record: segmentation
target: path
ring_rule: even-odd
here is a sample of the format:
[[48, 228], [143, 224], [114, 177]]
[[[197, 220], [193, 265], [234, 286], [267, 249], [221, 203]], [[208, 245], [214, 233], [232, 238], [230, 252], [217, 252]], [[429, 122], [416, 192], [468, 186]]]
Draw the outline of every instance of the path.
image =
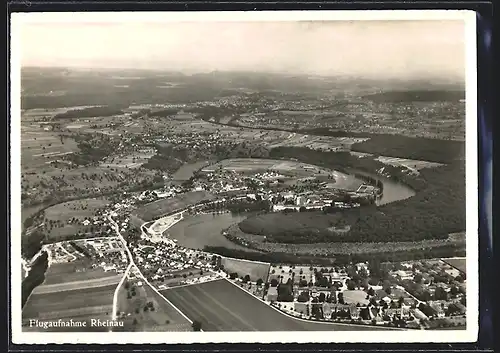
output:
[[112, 316], [112, 320], [116, 322], [118, 310], [118, 297], [119, 291], [124, 282], [128, 276], [129, 273], [133, 265], [134, 264], [130, 263], [123, 275], [115, 290], [113, 298]]
[[76, 260], [77, 258], [74, 254], [70, 253], [65, 247], [63, 247], [61, 243], [58, 243], [58, 247], [64, 252], [70, 256], [72, 257], [72, 258], [71, 262], [72, 261]]

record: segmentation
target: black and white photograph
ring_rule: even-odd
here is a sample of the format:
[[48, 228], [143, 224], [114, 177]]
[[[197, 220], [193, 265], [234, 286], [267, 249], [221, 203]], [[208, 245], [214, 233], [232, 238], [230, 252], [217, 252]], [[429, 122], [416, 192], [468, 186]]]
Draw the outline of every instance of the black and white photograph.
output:
[[13, 13], [11, 19], [11, 256], [12, 338], [14, 343], [134, 343], [311, 342], [473, 342], [478, 338], [478, 221], [476, 57], [476, 25], [473, 11], [416, 11], [144, 12]]

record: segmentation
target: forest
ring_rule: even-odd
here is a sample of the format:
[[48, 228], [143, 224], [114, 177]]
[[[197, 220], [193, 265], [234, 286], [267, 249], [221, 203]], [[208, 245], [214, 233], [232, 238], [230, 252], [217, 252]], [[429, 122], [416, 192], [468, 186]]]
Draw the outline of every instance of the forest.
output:
[[460, 141], [445, 140], [417, 137], [417, 138], [398, 135], [374, 135], [370, 136], [369, 140], [352, 145], [352, 151], [368, 153], [378, 156], [386, 156], [403, 158], [433, 162], [442, 163], [452, 163], [458, 160], [465, 160], [465, 143]]
[[63, 113], [57, 114], [53, 118], [54, 120], [67, 119], [73, 119], [95, 117], [100, 117], [118, 115], [123, 114], [122, 110], [116, 107], [106, 106], [97, 106], [95, 107], [89, 107], [81, 109], [73, 109]]
[[248, 251], [215, 246], [205, 246], [204, 251], [224, 256], [249, 260], [254, 261], [268, 262], [272, 264], [280, 263], [283, 264], [313, 264], [319, 266], [342, 265], [369, 261], [388, 262], [397, 262], [415, 260], [419, 260], [429, 258], [454, 257], [461, 257], [465, 256], [465, 249], [460, 245], [450, 244], [450, 245], [432, 248], [428, 248], [416, 250], [367, 253], [347, 255], [335, 255], [335, 257], [307, 256], [298, 256], [293, 254], [278, 252], [262, 252]]

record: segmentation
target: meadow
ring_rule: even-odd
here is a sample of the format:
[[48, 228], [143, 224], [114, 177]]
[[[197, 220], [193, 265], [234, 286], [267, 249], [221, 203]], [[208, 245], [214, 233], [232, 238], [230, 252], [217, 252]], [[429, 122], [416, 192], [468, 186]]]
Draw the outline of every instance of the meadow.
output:
[[250, 261], [241, 259], [222, 257], [221, 262], [225, 270], [229, 273], [237, 273], [239, 277], [244, 277], [247, 275], [249, 275], [251, 281], [256, 281], [261, 278], [266, 283], [270, 268], [270, 263]]
[[145, 221], [150, 221], [173, 212], [182, 210], [190, 206], [198, 203], [204, 201], [212, 200], [214, 197], [210, 194], [204, 191], [197, 191], [193, 192], [190, 192], [166, 199], [162, 199], [145, 205], [135, 211], [136, 215]]

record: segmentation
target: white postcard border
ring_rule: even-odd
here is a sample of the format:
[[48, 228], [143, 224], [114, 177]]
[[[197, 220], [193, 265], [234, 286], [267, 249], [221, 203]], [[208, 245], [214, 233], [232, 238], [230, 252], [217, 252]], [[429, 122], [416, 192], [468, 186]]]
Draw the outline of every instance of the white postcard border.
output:
[[[80, 343], [119, 344], [132, 343], [141, 344], [204, 343], [345, 343], [365, 343], [392, 342], [396, 343], [431, 342], [473, 342], [477, 340], [478, 330], [478, 236], [477, 117], [476, 38], [476, 12], [461, 10], [392, 10], [388, 11], [275, 11], [249, 12], [187, 12], [165, 13], [156, 12], [46, 13], [14, 13], [11, 18], [11, 141], [11, 255], [11, 302], [12, 342], [18, 344]], [[80, 333], [23, 332], [21, 326], [21, 311], [13, 308], [21, 308], [21, 273], [20, 268], [21, 236], [21, 192], [20, 177], [21, 173], [20, 80], [20, 32], [23, 23], [84, 22], [157, 22], [200, 21], [271, 21], [340, 20], [423, 20], [427, 21], [448, 20], [463, 20], [466, 24], [466, 177], [467, 222], [466, 227], [467, 275], [467, 330], [452, 330], [364, 331], [236, 332], [134, 332]]]

